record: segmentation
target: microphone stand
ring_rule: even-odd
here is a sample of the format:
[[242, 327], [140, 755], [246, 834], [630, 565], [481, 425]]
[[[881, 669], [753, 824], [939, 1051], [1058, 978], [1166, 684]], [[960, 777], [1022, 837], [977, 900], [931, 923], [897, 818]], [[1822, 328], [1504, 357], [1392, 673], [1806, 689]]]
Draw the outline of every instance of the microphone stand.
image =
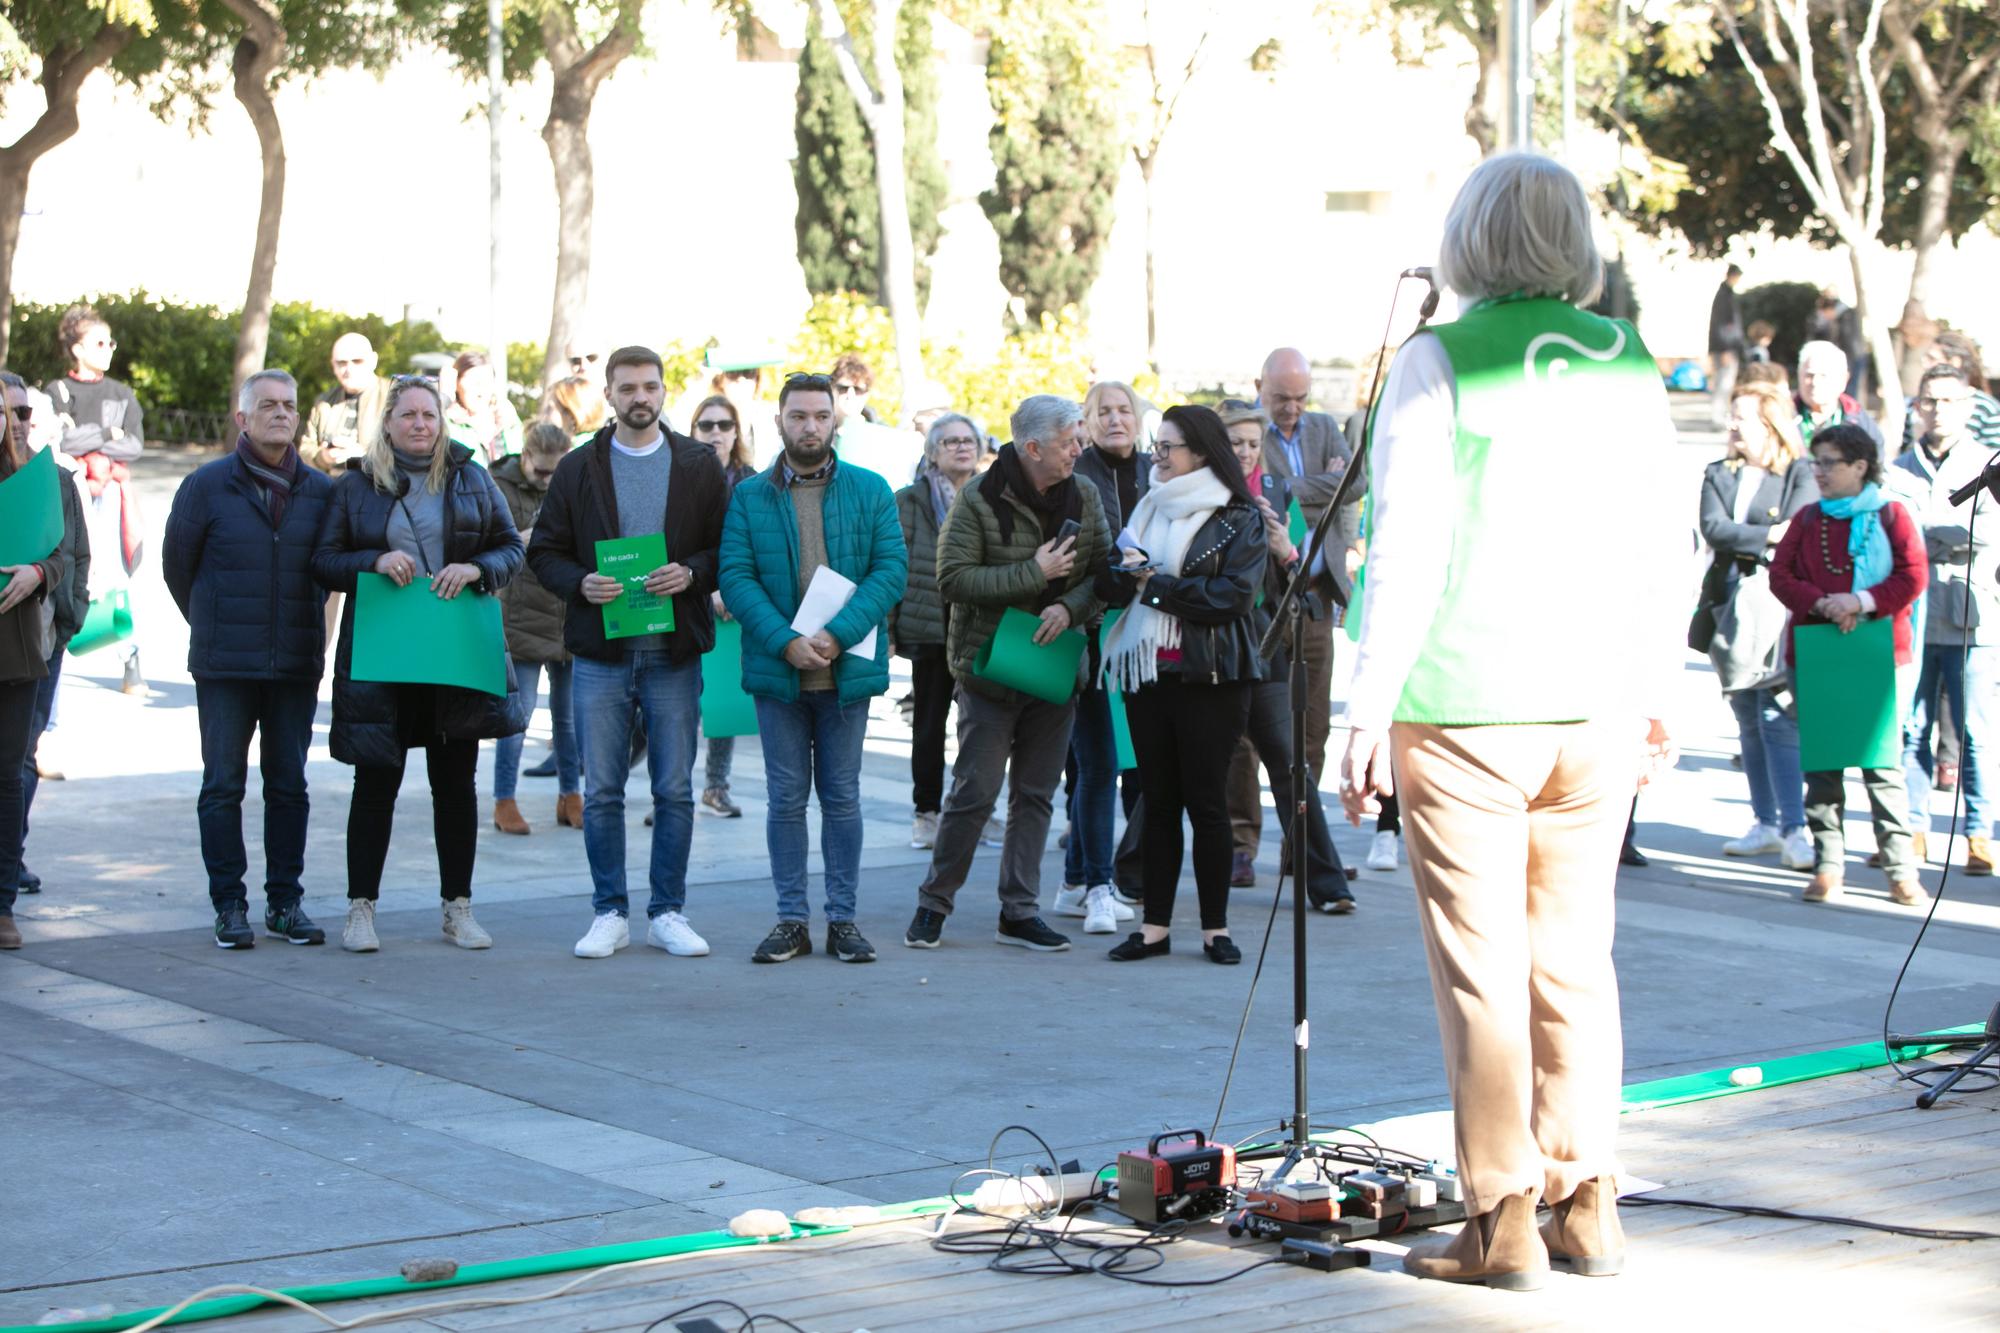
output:
[[[1394, 296], [1371, 391], [1368, 421], [1361, 444], [1349, 462], [1337, 490], [1309, 537], [1305, 553], [1273, 611], [1271, 624], [1257, 651], [1268, 661], [1285, 635], [1289, 637], [1293, 807], [1288, 816], [1293, 876], [1293, 1065], [1294, 1103], [1287, 1154], [1269, 1178], [1275, 1184], [1307, 1160], [1324, 1155], [1311, 1140], [1308, 1083], [1309, 1028], [1306, 931], [1307, 914], [1305, 885], [1311, 882], [1311, 853], [1307, 801], [1319, 799], [1307, 761], [1307, 685], [1304, 595], [1311, 580], [1311, 566], [1364, 470], [1374, 431], [1376, 401], [1386, 369], [1389, 334], [1393, 328], [1396, 300]], [[1434, 283], [1423, 303], [1416, 332], [1422, 332], [1436, 309], [1440, 295]], [[1331, 591], [1339, 609], [1334, 624], [1343, 624], [1350, 598], [1335, 585]], [[1397, 292], [1406, 278], [1430, 275], [1413, 270], [1398, 277]]]

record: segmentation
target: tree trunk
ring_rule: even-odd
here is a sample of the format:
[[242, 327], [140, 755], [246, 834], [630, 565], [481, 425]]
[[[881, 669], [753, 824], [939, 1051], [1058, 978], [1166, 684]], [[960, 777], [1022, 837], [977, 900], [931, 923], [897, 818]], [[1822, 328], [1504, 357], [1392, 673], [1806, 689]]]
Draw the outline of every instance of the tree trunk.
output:
[[[1919, 134], [1927, 145], [1927, 158], [1920, 183], [1918, 220], [1913, 242], [1914, 261], [1905, 313], [1927, 315], [1934, 257], [1946, 234], [1948, 205], [1960, 159], [1967, 146], [1963, 134], [1934, 137], [1919, 125]], [[1900, 383], [1906, 390], [1913, 389], [1921, 369], [1922, 349], [1907, 347], [1902, 348], [1897, 365]]]
[[1159, 371], [1157, 348], [1156, 260], [1155, 247], [1153, 177], [1155, 153], [1139, 154], [1135, 148], [1135, 155], [1141, 173], [1144, 205], [1146, 340], [1148, 366], [1156, 376]]
[[1906, 398], [1896, 368], [1896, 354], [1889, 328], [1872, 314], [1869, 273], [1873, 256], [1865, 255], [1861, 247], [1850, 244], [1848, 249], [1856, 296], [1854, 311], [1866, 347], [1873, 363], [1874, 378], [1883, 406], [1879, 418], [1885, 439], [1901, 440]]
[[232, 63], [234, 93], [256, 129], [260, 152], [261, 180], [259, 207], [249, 278], [233, 358], [230, 405], [232, 410], [244, 380], [265, 366], [274, 300], [274, 280], [284, 199], [286, 160], [281, 127], [271, 90], [271, 78], [283, 61], [286, 43], [282, 19], [273, 0], [223, 0], [229, 9], [245, 22], [246, 33], [237, 43]]
[[1504, 100], [1505, 78], [1500, 63], [1496, 30], [1493, 43], [1480, 49], [1477, 65], [1477, 78], [1464, 119], [1465, 130], [1479, 147], [1482, 158], [1493, 155], [1498, 145]]
[[591, 100], [576, 93], [574, 76], [558, 73], [550, 113], [541, 131], [552, 163], [558, 200], [558, 228], [556, 273], [543, 376], [545, 386], [568, 375], [567, 346], [588, 306], [594, 195], [594, 165], [587, 135]]
[[93, 71], [106, 64], [134, 38], [136, 29], [120, 24], [107, 24], [80, 47], [60, 45], [43, 57], [41, 79], [46, 108], [22, 136], [0, 152], [0, 366], [9, 362], [13, 301], [12, 276], [31, 171], [40, 156], [73, 136], [79, 128], [78, 99], [82, 84]]

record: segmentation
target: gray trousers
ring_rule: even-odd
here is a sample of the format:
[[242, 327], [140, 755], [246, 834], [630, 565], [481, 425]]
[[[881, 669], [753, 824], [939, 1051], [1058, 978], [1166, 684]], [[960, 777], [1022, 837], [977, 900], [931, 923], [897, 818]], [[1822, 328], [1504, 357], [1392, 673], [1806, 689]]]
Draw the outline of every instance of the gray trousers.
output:
[[[1876, 840], [1886, 878], [1892, 885], [1916, 877], [1909, 827], [1908, 800], [1902, 769], [1859, 769], [1870, 806]], [[1815, 873], [1842, 874], [1844, 858], [1845, 771], [1810, 771], [1805, 773], [1805, 817], [1815, 845]]]
[[1010, 796], [998, 888], [1002, 919], [1023, 920], [1038, 916], [1040, 873], [1052, 811], [1052, 796], [1062, 777], [1074, 716], [1074, 700], [1058, 706], [1016, 692], [1013, 703], [998, 702], [960, 687], [956, 690], [958, 751], [938, 827], [931, 866], [918, 892], [920, 907], [950, 915], [956, 894], [968, 875], [984, 827], [991, 816], [1004, 779]]

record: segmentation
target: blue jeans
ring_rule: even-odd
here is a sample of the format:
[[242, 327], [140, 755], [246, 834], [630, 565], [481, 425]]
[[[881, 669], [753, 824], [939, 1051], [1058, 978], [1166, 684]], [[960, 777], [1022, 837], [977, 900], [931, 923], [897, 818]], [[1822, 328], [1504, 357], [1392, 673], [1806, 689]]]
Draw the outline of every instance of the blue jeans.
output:
[[1065, 807], [1070, 831], [1065, 857], [1064, 882], [1069, 885], [1107, 884], [1112, 882], [1115, 816], [1118, 778], [1114, 732], [1108, 696], [1101, 687], [1079, 691], [1070, 747], [1078, 769]]
[[633, 650], [619, 663], [577, 657], [572, 662], [571, 692], [575, 725], [581, 748], [585, 792], [584, 840], [593, 882], [593, 912], [629, 915], [626, 872], [625, 792], [634, 719], [643, 716], [647, 734], [647, 762], [655, 821], [651, 839], [649, 918], [683, 909], [693, 822], [692, 770], [696, 749], [701, 681], [698, 659], [677, 667], [659, 650]]
[[25, 844], [29, 829], [29, 818], [39, 785], [38, 754], [39, 738], [49, 729], [65, 656], [65, 648], [57, 647], [47, 660], [49, 675], [37, 683], [37, 691], [29, 723], [26, 754], [22, 768], [22, 846], [18, 874], [21, 889], [39, 889], [41, 880], [26, 867]]
[[1788, 833], [1805, 825], [1803, 773], [1800, 764], [1799, 735], [1796, 717], [1780, 710], [1770, 689], [1748, 689], [1730, 693], [1726, 696], [1738, 723], [1743, 771], [1749, 786], [1754, 817], [1758, 822]]
[[[539, 692], [541, 673], [546, 665], [549, 682], [549, 702], [560, 795], [572, 795], [581, 789], [581, 770], [571, 696], [571, 663], [539, 663], [513, 659], [519, 689], [532, 711]], [[496, 741], [493, 792], [496, 801], [515, 798], [525, 733], [517, 733]]]
[[300, 900], [309, 811], [305, 766], [317, 704], [317, 681], [197, 679], [195, 683], [204, 774], [197, 804], [200, 839], [212, 903], [218, 911], [227, 906], [247, 907], [247, 858], [242, 829], [242, 804], [247, 782], [249, 748], [254, 730], [259, 736], [264, 808], [265, 892], [270, 906], [281, 909]]
[[759, 696], [755, 701], [767, 780], [767, 841], [780, 921], [809, 922], [811, 913], [807, 887], [808, 833], [805, 808], [808, 793], [816, 789], [821, 816], [824, 878], [824, 915], [829, 923], [854, 920], [863, 829], [859, 793], [859, 776], [868, 717], [866, 700], [841, 705], [836, 690], [813, 690], [788, 703]]
[[1909, 825], [1913, 832], [1929, 832], [1934, 762], [1931, 741], [1940, 694], [1958, 732], [1961, 750], [1960, 777], [1965, 806], [1964, 836], [1988, 837], [1993, 829], [1992, 789], [1986, 764], [1995, 689], [2000, 686], [2000, 646], [1974, 646], [1968, 651], [1957, 645], [1927, 644], [1922, 648], [1918, 681], [1904, 735], [1904, 766], [1909, 805]]

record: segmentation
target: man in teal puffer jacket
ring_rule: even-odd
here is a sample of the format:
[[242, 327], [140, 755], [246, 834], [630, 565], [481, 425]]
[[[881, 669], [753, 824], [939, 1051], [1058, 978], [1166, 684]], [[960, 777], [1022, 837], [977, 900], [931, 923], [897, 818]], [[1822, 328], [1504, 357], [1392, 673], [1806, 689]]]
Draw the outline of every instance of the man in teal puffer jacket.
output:
[[[870, 700], [889, 685], [887, 617], [905, 591], [908, 558], [890, 487], [879, 475], [836, 458], [832, 446], [836, 417], [831, 381], [823, 375], [794, 375], [780, 391], [778, 425], [784, 449], [769, 469], [737, 485], [725, 522], [719, 559], [719, 587], [725, 602], [742, 626], [743, 686], [754, 698], [768, 779], [767, 841], [778, 902], [778, 923], [752, 956], [757, 963], [777, 963], [810, 951], [805, 802], [816, 784], [821, 812], [828, 953], [844, 962], [873, 962], [876, 953], [854, 923], [862, 830], [858, 780]], [[807, 636], [792, 628], [805, 594], [822, 568], [852, 583], [851, 595], [823, 628]]]

